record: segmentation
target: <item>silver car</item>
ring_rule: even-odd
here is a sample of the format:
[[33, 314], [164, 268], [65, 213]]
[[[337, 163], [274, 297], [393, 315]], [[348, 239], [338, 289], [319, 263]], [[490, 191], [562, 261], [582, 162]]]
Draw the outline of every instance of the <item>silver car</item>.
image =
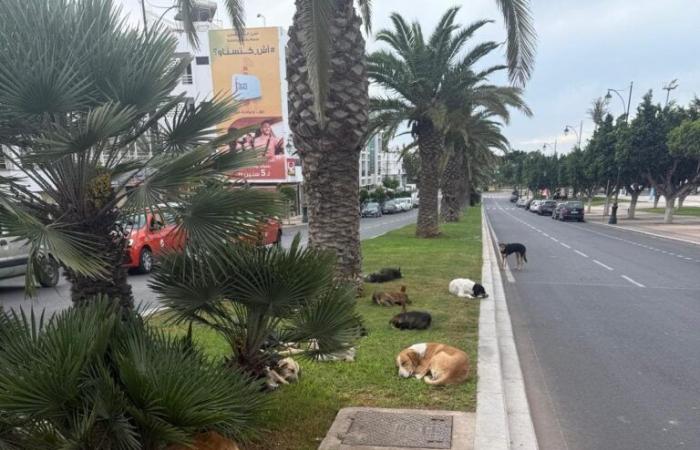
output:
[[[25, 241], [9, 235], [10, 234], [0, 232], [0, 279], [6, 279], [25, 275], [28, 269], [29, 259], [29, 247]], [[37, 265], [37, 280], [43, 287], [51, 287], [56, 286], [59, 280], [59, 264], [49, 255], [41, 255]]]

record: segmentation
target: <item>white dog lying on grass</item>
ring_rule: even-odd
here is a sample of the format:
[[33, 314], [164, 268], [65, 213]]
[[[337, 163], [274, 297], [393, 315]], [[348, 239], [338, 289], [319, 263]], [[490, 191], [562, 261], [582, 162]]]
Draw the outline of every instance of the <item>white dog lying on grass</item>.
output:
[[461, 298], [484, 298], [489, 297], [482, 285], [469, 279], [463, 278], [459, 278], [451, 281], [449, 285], [449, 292], [454, 295]]

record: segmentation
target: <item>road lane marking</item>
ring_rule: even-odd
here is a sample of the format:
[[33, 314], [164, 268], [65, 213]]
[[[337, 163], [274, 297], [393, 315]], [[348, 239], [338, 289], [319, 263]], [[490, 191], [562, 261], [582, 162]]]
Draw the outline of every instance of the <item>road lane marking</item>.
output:
[[564, 243], [562, 243], [560, 242], [561, 245], [568, 249], [572, 248], [568, 245]]
[[559, 240], [553, 237], [551, 237], [549, 238], [555, 242], [559, 242]]
[[508, 264], [506, 264], [505, 267], [505, 272], [508, 282], [513, 283], [516, 281], [512, 273]]
[[546, 237], [550, 237], [550, 235], [546, 233], [541, 233]]
[[612, 267], [608, 266], [605, 264], [595, 259], [593, 259], [593, 262], [605, 268], [610, 271], [613, 271], [614, 269]]
[[642, 284], [636, 281], [625, 275], [621, 275], [622, 278], [637, 286], [641, 288], [642, 288], [646, 287]]
[[584, 253], [577, 250], [574, 250], [575, 252], [576, 253], [583, 257], [588, 258], [588, 257], [589, 256]]

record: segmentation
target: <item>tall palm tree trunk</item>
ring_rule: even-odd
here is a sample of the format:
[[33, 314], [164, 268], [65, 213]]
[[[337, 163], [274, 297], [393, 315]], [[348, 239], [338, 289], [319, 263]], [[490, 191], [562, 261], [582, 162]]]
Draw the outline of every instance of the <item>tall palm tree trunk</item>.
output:
[[441, 134], [431, 126], [426, 126], [418, 132], [418, 151], [421, 163], [421, 168], [419, 184], [420, 194], [420, 203], [417, 223], [416, 236], [422, 238], [429, 238], [439, 236], [438, 209], [438, 189], [440, 184], [439, 175], [439, 163], [441, 151], [443, 144], [443, 139]]
[[443, 172], [441, 184], [442, 198], [440, 212], [441, 218], [446, 222], [459, 222], [461, 206], [460, 189], [462, 182], [462, 178], [466, 178], [466, 172], [462, 171], [464, 163], [464, 156], [463, 152], [457, 150], [452, 153]]
[[304, 6], [306, 0], [297, 0], [293, 24], [289, 32], [287, 71], [289, 94], [290, 126], [294, 134], [294, 143], [302, 161], [309, 218], [309, 246], [330, 249], [337, 253], [338, 277], [360, 284], [361, 262], [359, 227], [359, 156], [368, 128], [369, 96], [365, 57], [365, 43], [361, 30], [361, 19], [357, 16], [352, 0], [335, 0], [330, 27], [329, 90], [325, 105], [324, 124], [318, 121], [308, 74], [309, 66], [303, 51], [304, 25], [299, 12]]

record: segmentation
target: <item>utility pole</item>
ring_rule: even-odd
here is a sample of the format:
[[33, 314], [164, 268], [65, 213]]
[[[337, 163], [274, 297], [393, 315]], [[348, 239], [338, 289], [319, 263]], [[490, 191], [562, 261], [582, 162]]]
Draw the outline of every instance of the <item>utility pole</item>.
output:
[[663, 86], [663, 89], [667, 91], [667, 95], [666, 99], [665, 106], [667, 106], [669, 101], [671, 91], [679, 87], [677, 79], [673, 79], [673, 80]]

